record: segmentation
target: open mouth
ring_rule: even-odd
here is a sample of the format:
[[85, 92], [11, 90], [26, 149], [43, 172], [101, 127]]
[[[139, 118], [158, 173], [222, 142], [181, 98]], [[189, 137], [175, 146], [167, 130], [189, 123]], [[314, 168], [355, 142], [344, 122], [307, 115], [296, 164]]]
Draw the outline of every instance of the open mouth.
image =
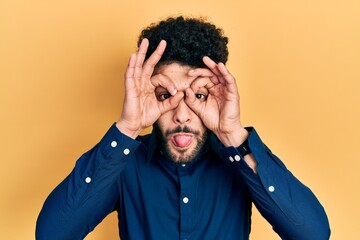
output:
[[181, 133], [177, 134], [174, 134], [171, 138], [172, 143], [177, 147], [180, 148], [185, 148], [189, 146], [192, 143], [193, 137], [192, 135]]

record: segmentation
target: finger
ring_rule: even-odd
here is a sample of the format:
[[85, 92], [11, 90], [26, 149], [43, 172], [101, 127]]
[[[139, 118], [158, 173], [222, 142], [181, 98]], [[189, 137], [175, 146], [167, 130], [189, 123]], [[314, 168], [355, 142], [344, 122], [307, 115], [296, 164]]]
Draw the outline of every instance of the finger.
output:
[[235, 96], [239, 96], [238, 88], [235, 79], [227, 69], [223, 63], [219, 63], [219, 70], [221, 73], [225, 82], [226, 89], [231, 93], [237, 95]]
[[[187, 88], [185, 91], [185, 102], [190, 109], [204, 122], [205, 121], [209, 119], [204, 119], [204, 115], [202, 114], [206, 111], [205, 110], [207, 103], [208, 100], [204, 101], [203, 101], [199, 99], [195, 96], [195, 92], [190, 88]], [[207, 96], [210, 97], [212, 96]]]
[[221, 75], [221, 74], [218, 69], [217, 65], [218, 64], [214, 62], [210, 57], [206, 56], [204, 58], [203, 56], [203, 61], [206, 66], [215, 74], [219, 76]]
[[225, 82], [220, 71], [218, 67], [218, 64], [213, 61], [212, 59], [207, 56], [205, 56], [204, 58], [203, 56], [203, 61], [206, 66], [219, 78], [217, 79], [212, 79], [215, 83], [215, 81], [219, 81], [221, 84], [225, 84]]
[[210, 78], [206, 77], [202, 77], [195, 79], [191, 84], [191, 88], [193, 91], [193, 92], [197, 93], [200, 88], [206, 88], [208, 90], [215, 86], [215, 85], [211, 80]]
[[172, 80], [166, 76], [161, 74], [157, 74], [150, 78], [150, 81], [152, 85], [156, 88], [156, 87], [160, 87], [160, 86], [166, 89], [171, 95], [175, 95], [177, 92], [177, 90]]
[[194, 69], [191, 69], [188, 73], [188, 75], [195, 78], [202, 77], [207, 77], [211, 79], [211, 80], [214, 84], [218, 84], [219, 82], [219, 81], [216, 75], [210, 70], [206, 68], [198, 68]]
[[134, 78], [135, 67], [136, 59], [136, 54], [134, 53], [132, 54], [131, 55], [128, 64], [128, 66], [125, 73], [125, 89], [128, 90], [132, 88], [136, 85], [136, 81], [135, 83]]
[[147, 78], [150, 78], [152, 74], [157, 63], [158, 63], [162, 56], [166, 48], [166, 44], [167, 44], [165, 40], [161, 40], [154, 52], [151, 55], [147, 60], [143, 68], [143, 76]]
[[135, 71], [136, 55], [134, 52], [133, 54], [131, 54], [128, 64], [125, 74], [125, 77], [126, 79], [134, 77], [133, 76]]
[[173, 96], [163, 101], [159, 102], [158, 103], [159, 108], [161, 113], [162, 114], [168, 111], [177, 107], [182, 99], [183, 99], [184, 95], [185, 94], [181, 91], [179, 92], [178, 92]]
[[136, 55], [135, 69], [134, 73], [134, 77], [135, 79], [139, 79], [141, 76], [144, 60], [146, 56], [147, 48], [148, 50], [149, 43], [148, 39], [144, 38], [141, 43], [139, 47], [138, 53]]
[[202, 104], [200, 104], [199, 99], [196, 98], [195, 95], [194, 91], [190, 88], [187, 88], [185, 91], [185, 103], [191, 108], [193, 112], [199, 116], [201, 111], [201, 108]]
[[194, 68], [196, 69], [191, 69], [188, 73], [189, 76], [196, 77], [202, 76], [205, 77], [210, 77], [214, 75], [214, 73], [210, 70], [206, 68]]
[[223, 79], [224, 79], [227, 84], [235, 84], [236, 86], [236, 81], [235, 79], [230, 73], [226, 67], [223, 63], [219, 63], [218, 66], [218, 68], [221, 74]]

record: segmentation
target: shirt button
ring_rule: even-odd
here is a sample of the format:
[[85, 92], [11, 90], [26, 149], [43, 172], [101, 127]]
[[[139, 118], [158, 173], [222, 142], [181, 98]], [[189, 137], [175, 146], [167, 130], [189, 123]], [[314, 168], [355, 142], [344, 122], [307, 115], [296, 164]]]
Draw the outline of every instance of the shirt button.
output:
[[183, 203], [185, 203], [185, 204], [189, 202], [189, 198], [188, 197], [184, 197], [183, 199]]
[[115, 148], [117, 146], [117, 142], [116, 141], [112, 141], [111, 143], [111, 147]]
[[268, 188], [269, 192], [274, 192], [275, 191], [275, 187], [273, 186], [269, 186]]
[[90, 177], [86, 177], [85, 180], [86, 183], [90, 183], [91, 182], [91, 178]]
[[131, 152], [130, 151], [127, 147], [126, 150], [125, 148], [123, 152], [126, 156], [127, 155]]
[[186, 164], [183, 164], [180, 166], [185, 167], [186, 167]]
[[231, 156], [229, 156], [229, 160], [232, 162], [234, 162], [234, 158]]
[[239, 155], [235, 155], [234, 159], [235, 157], [235, 161], [240, 161], [241, 159]]

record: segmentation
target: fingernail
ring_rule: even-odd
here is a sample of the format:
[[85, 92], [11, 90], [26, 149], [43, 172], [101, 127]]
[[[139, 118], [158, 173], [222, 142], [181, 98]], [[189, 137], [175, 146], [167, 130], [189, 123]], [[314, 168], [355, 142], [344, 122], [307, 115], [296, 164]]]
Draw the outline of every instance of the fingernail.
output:
[[174, 89], [173, 92], [172, 96], [173, 94], [174, 96], [177, 92], [177, 89]]

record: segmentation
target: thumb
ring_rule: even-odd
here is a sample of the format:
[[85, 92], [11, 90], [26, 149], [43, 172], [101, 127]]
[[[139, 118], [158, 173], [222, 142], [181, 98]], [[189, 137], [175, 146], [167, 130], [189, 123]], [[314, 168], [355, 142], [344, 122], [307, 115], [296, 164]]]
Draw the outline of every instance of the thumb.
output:
[[179, 103], [184, 96], [184, 94], [181, 90], [174, 95], [164, 101], [160, 102], [159, 103], [159, 107], [161, 114], [162, 114], [172, 109], [176, 108], [179, 104]]
[[185, 91], [185, 102], [193, 112], [199, 116], [200, 116], [201, 108], [201, 104], [199, 103], [199, 99], [196, 98], [195, 95], [194, 91], [191, 88], [187, 88]]

